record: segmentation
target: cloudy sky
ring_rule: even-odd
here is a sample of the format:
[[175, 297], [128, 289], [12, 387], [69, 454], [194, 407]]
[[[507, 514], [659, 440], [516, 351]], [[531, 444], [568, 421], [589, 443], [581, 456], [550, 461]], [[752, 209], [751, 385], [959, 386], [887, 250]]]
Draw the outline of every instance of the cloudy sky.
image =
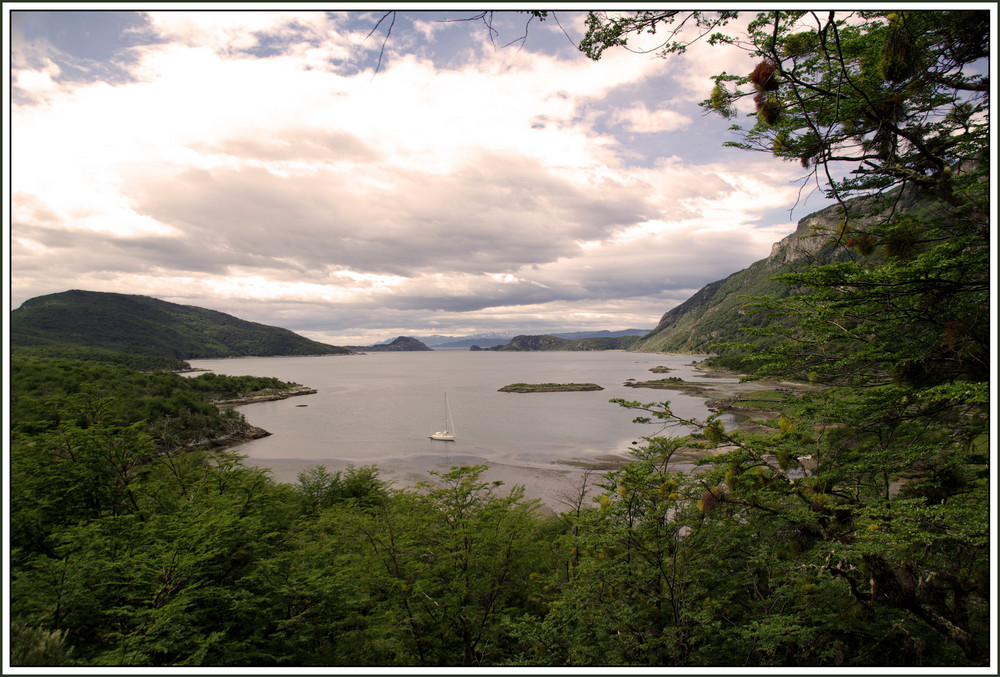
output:
[[168, 11], [51, 11], [41, 4], [4, 5], [9, 27], [9, 116], [10, 210], [6, 217], [11, 308], [34, 296], [74, 289], [141, 294], [222, 311], [336, 344], [365, 344], [402, 335], [652, 328], [662, 314], [704, 286], [767, 256], [772, 243], [793, 231], [797, 220], [828, 203], [800, 183], [801, 168], [766, 156], [722, 147], [731, 121], [705, 116], [697, 104], [710, 93], [712, 73], [749, 73], [755, 63], [742, 51], [699, 44], [669, 60], [627, 50], [610, 51], [594, 63], [573, 47], [584, 34], [584, 13], [559, 11], [542, 23], [510, 11], [496, 11], [489, 26], [471, 10], [397, 12], [376, 27], [385, 11], [272, 11], [188, 5]]

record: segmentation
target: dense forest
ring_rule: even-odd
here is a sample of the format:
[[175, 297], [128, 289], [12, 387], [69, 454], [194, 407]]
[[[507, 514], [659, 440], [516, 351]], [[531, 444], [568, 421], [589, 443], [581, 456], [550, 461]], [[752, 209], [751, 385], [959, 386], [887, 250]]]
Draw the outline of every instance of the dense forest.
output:
[[[715, 458], [697, 476], [670, 471], [669, 460], [681, 440], [653, 437], [634, 450], [634, 462], [604, 477], [601, 501], [590, 506], [581, 496], [575, 508], [554, 516], [514, 489], [480, 480], [484, 467], [457, 467], [409, 490], [389, 489], [371, 466], [334, 474], [316, 466], [292, 485], [276, 484], [264, 470], [243, 465], [233, 452], [183, 444], [234, 425], [207, 400], [276, 385], [273, 380], [135, 372], [74, 362], [15, 360], [12, 501], [12, 664], [19, 665], [423, 666], [486, 665], [964, 665], [981, 663], [988, 645], [989, 552], [982, 492], [987, 466], [984, 440], [965, 440], [954, 458], [940, 459], [943, 447], [917, 452], [894, 500], [872, 501], [898, 479], [878, 460], [857, 453], [834, 471], [795, 477], [796, 453], [824, 448], [817, 435], [784, 419], [759, 440], [726, 436], [740, 448]], [[723, 433], [710, 422], [690, 443], [713, 445]], [[649, 419], [666, 416], [661, 406], [641, 413]], [[803, 414], [817, 404], [802, 400]]]
[[[453, 467], [412, 488], [390, 488], [375, 467], [313, 468], [284, 485], [212, 441], [241, 431], [247, 422], [212, 402], [249, 391], [289, 387], [269, 379], [187, 378], [167, 371], [28, 353], [11, 357], [10, 566], [11, 664], [25, 666], [571, 666], [958, 667], [991, 664], [990, 414], [988, 82], [976, 68], [989, 54], [988, 18], [978, 12], [819, 13], [767, 12], [751, 22], [747, 46], [758, 65], [749, 76], [720, 75], [707, 109], [729, 117], [740, 98], [753, 98], [756, 112], [737, 145], [799, 162], [817, 176], [843, 176], [830, 168], [847, 161], [859, 170], [825, 184], [844, 212], [835, 237], [844, 259], [779, 278], [799, 293], [750, 299], [747, 311], [763, 316], [740, 347], [760, 365], [754, 376], [809, 381], [816, 389], [785, 401], [780, 416], [756, 422], [752, 432], [725, 429], [719, 417], [687, 422], [698, 432], [683, 439], [650, 434], [633, 448], [631, 462], [602, 476], [583, 475], [575, 504], [556, 514], [525, 498], [521, 489], [483, 480], [484, 466]], [[593, 12], [582, 48], [593, 59], [653, 26], [665, 33], [684, 13], [640, 11], [614, 18]], [[918, 215], [880, 209], [875, 219], [852, 196], [905, 194], [931, 200]], [[615, 401], [636, 413], [636, 424], [678, 422], [668, 402]], [[707, 455], [695, 473], [675, 472], [670, 459], [684, 445], [704, 446]], [[722, 30], [732, 13], [688, 17], [707, 30]], [[596, 483], [598, 500], [584, 500]]]

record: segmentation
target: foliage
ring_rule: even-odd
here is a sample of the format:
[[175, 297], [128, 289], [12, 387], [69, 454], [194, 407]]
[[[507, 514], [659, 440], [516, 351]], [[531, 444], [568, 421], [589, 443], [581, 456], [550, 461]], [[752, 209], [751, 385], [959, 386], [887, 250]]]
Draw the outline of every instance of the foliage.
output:
[[[684, 52], [688, 45], [717, 28], [724, 26], [739, 14], [731, 11], [711, 12], [672, 10], [641, 10], [636, 12], [610, 14], [606, 12], [589, 12], [586, 23], [588, 30], [578, 47], [590, 58], [598, 61], [606, 49], [618, 46], [626, 46], [631, 35], [654, 34], [659, 30], [667, 29], [667, 38], [657, 49], [661, 55]], [[687, 35], [680, 39], [684, 26], [693, 26], [697, 35], [693, 38]]]
[[[754, 97], [753, 126], [732, 128], [740, 140], [729, 145], [799, 161], [836, 201], [841, 217], [832, 239], [844, 258], [775, 277], [795, 294], [761, 294], [749, 309], [759, 319], [741, 348], [756, 352], [758, 377], [806, 380], [825, 387], [786, 406], [768, 434], [726, 433], [715, 416], [702, 424], [701, 439], [728, 445], [698, 473], [700, 521], [688, 522], [690, 544], [720, 528], [726, 536], [710, 546], [719, 554], [747, 528], [754, 537], [743, 544], [746, 562], [768, 563], [765, 579], [758, 570], [747, 586], [766, 606], [745, 597], [734, 607], [726, 597], [720, 605], [736, 651], [750, 664], [798, 664], [803, 657], [825, 664], [871, 664], [928, 665], [982, 665], [988, 661], [989, 466], [985, 446], [989, 433], [989, 243], [987, 14], [968, 11], [829, 12], [825, 14], [772, 11], [750, 20], [747, 40], [725, 40], [746, 47], [757, 68], [747, 76], [720, 74], [706, 108], [731, 118], [741, 98]], [[671, 421], [669, 406], [644, 405]], [[824, 617], [838, 623], [821, 631], [815, 623]], [[767, 562], [766, 552], [779, 553], [778, 562]], [[705, 660], [690, 652], [684, 662]], [[809, 608], [799, 604], [808, 589]], [[608, 509], [621, 499], [608, 495]], [[697, 580], [712, 580], [708, 569]]]
[[[497, 634], [506, 616], [529, 609], [523, 586], [548, 553], [542, 533], [547, 525], [518, 487], [504, 497], [496, 494], [499, 484], [480, 481], [484, 467], [457, 468], [415, 492], [391, 492], [372, 466], [332, 473], [320, 466], [303, 472], [295, 486], [276, 485], [264, 470], [243, 466], [233, 452], [207, 450], [184, 441], [203, 433], [197, 418], [226, 417], [205, 399], [250, 388], [288, 386], [270, 379], [204, 374], [190, 379], [167, 373], [144, 374], [106, 365], [20, 357], [13, 361], [11, 516], [12, 661], [15, 665], [80, 666], [241, 665], [479, 664], [501, 662], [511, 649]], [[182, 427], [165, 436], [173, 419]], [[394, 621], [411, 612], [407, 626]]]
[[[750, 25], [759, 57], [770, 61], [752, 80], [783, 103], [776, 121], [755, 122], [748, 145], [782, 124], [778, 155], [816, 141], [811, 167], [829, 167], [846, 143], [845, 128], [876, 116], [880, 129], [861, 130], [864, 172], [829, 184], [838, 197], [864, 188], [883, 199], [850, 201], [838, 237], [845, 259], [782, 277], [800, 292], [758, 299], [760, 377], [809, 379], [822, 388], [778, 402], [780, 417], [755, 422], [754, 433], [731, 430], [719, 413], [697, 422], [675, 416], [668, 403], [616, 402], [637, 412], [636, 423], [676, 424], [697, 431], [683, 438], [645, 437], [625, 465], [604, 475], [592, 506], [583, 485], [570, 512], [546, 518], [519, 488], [484, 479], [486, 466], [457, 466], [412, 489], [392, 490], [373, 467], [305, 470], [295, 485], [281, 485], [231, 452], [206, 448], [215, 435], [245, 424], [209, 403], [220, 394], [285, 386], [272, 380], [136, 372], [119, 366], [18, 354], [11, 360], [10, 655], [15, 666], [552, 666], [917, 668], [985, 666], [991, 658], [991, 617], [988, 281], [988, 186], [982, 181], [979, 77], [955, 65], [976, 63], [985, 48], [975, 13], [858, 13], [850, 22], [833, 13], [813, 29], [800, 29], [805, 13], [767, 13]], [[600, 38], [612, 46], [656, 16], [642, 12]], [[876, 96], [903, 87], [913, 95], [903, 110], [887, 110]], [[705, 455], [693, 471], [676, 465], [682, 448]], [[833, 105], [826, 94], [836, 83], [845, 95]], [[829, 133], [809, 140], [808, 125]], [[925, 143], [907, 137], [920, 128]]]
[[117, 366], [139, 371], [181, 371], [191, 368], [187, 362], [175, 358], [152, 355], [126, 353], [98, 348], [94, 348], [58, 343], [47, 343], [40, 345], [17, 345], [11, 346], [10, 354], [18, 357], [50, 359], [66, 359]]
[[[483, 480], [484, 466], [456, 467], [411, 490], [390, 490], [373, 467], [305, 470], [293, 486], [279, 485], [229, 452], [156, 447], [146, 421], [130, 422], [86, 399], [59, 424], [32, 430], [22, 424], [12, 449], [12, 655], [18, 665], [386, 666], [515, 665], [759, 666], [976, 665], [988, 633], [989, 562], [983, 486], [988, 480], [982, 421], [950, 421], [938, 427], [902, 415], [891, 432], [873, 428], [897, 393], [882, 393], [883, 402], [843, 392], [837, 407], [851, 415], [818, 429], [812, 421], [832, 407], [827, 395], [796, 400], [766, 435], [738, 435], [712, 417], [687, 439], [646, 438], [629, 464], [601, 479], [601, 500], [551, 519], [541, 515], [519, 486], [501, 494], [501, 483]], [[700, 472], [682, 472], [671, 465], [679, 447], [721, 445], [731, 450], [710, 458]], [[640, 412], [637, 421], [675, 422], [668, 405], [619, 402]], [[970, 393], [942, 387], [925, 390], [921, 406], [949, 406]], [[121, 380], [121, 371], [90, 365], [88, 390], [100, 392], [100, 375]], [[820, 460], [815, 470], [802, 470], [804, 451]], [[956, 424], [969, 430], [953, 438]]]
[[[952, 238], [949, 251], [939, 251], [935, 256], [953, 267], [982, 272], [987, 239], [988, 194], [984, 185], [988, 168], [988, 14], [974, 11], [832, 12], [774, 11], [755, 15], [744, 38], [714, 34], [713, 39], [747, 49], [748, 75], [717, 74], [715, 92], [702, 106], [725, 117], [734, 117], [742, 99], [754, 98], [753, 124], [731, 127], [738, 140], [725, 144], [801, 163], [806, 170], [802, 185], [814, 181], [838, 201], [834, 253], [817, 259], [818, 264], [871, 258], [898, 262], [922, 254], [909, 271], [885, 269], [882, 279], [872, 277], [863, 284], [878, 284], [897, 272], [915, 277], [935, 264], [922, 251]], [[679, 308], [665, 315], [658, 332], [636, 346], [648, 350], [705, 350], [684, 344], [692, 335], [707, 343], [749, 342], [705, 321], [686, 329]], [[588, 39], [603, 40], [600, 28], [622, 30], [604, 46], [612, 46], [650, 28], [650, 12], [635, 12], [609, 23], [593, 12]], [[728, 326], [755, 327], [784, 320], [776, 312], [753, 320], [715, 298], [710, 310], [729, 320]], [[788, 293], [818, 278], [803, 277], [807, 270], [778, 270], [773, 274], [804, 273], [780, 278], [788, 286], [782, 293], [760, 285], [742, 296], [795, 297]], [[850, 196], [886, 195], [880, 204]], [[776, 339], [757, 337], [751, 344], [771, 346]], [[951, 332], [966, 340], [967, 321]], [[981, 278], [960, 284], [981, 288]], [[685, 13], [671, 12], [669, 25]], [[957, 255], [965, 247], [973, 248], [969, 254]], [[954, 284], [954, 274], [943, 285]]]
[[540, 536], [542, 523], [535, 515], [535, 503], [524, 501], [522, 488], [516, 486], [505, 497], [494, 493], [503, 483], [482, 481], [485, 466], [462, 466], [445, 473], [431, 472], [439, 481], [418, 486], [424, 493], [399, 492], [370, 511], [354, 515], [352, 527], [365, 547], [356, 566], [371, 573], [366, 582], [371, 592], [380, 591], [369, 599], [366, 620], [358, 631], [371, 642], [377, 636], [383, 642], [382, 655], [358, 657], [366, 664], [439, 666], [497, 664], [511, 639], [504, 634], [501, 621], [510, 614], [526, 609], [525, 591], [532, 572], [544, 562], [547, 551]]
[[[797, 10], [760, 12], [749, 21], [746, 37], [714, 32], [708, 42], [738, 45], [746, 50], [754, 66], [747, 76], [724, 73], [715, 76], [716, 90], [702, 105], [729, 118], [740, 99], [754, 97], [753, 127], [732, 127], [741, 140], [729, 144], [799, 162], [838, 199], [908, 185], [957, 207], [965, 202], [955, 193], [979, 178], [988, 136], [989, 83], [986, 64], [989, 53], [989, 13], [985, 11], [830, 11], [823, 13]], [[713, 13], [645, 10], [612, 16], [592, 11], [580, 50], [596, 60], [606, 48], [625, 45], [630, 37], [667, 28], [672, 39], [664, 45], [663, 56], [682, 49], [679, 30], [688, 21], [697, 27], [690, 39], [697, 39], [737, 18], [738, 12]], [[836, 169], [842, 163], [854, 167], [846, 179]]]
[[[935, 197], [955, 207], [966, 203], [958, 193], [981, 176], [988, 125], [989, 85], [984, 67], [989, 45], [989, 17], [987, 12], [963, 11], [827, 12], [763, 12], [750, 22], [748, 39], [744, 44], [752, 58], [768, 69], [767, 87], [748, 76], [716, 75], [716, 83], [736, 86], [729, 96], [729, 103], [754, 95], [758, 118], [752, 128], [734, 127], [741, 140], [731, 145], [797, 161], [825, 182], [827, 193], [841, 201], [850, 196], [904, 186]], [[851, 165], [850, 175], [843, 175], [838, 165]], [[709, 111], [718, 108], [711, 100], [702, 103]]]
[[[518, 626], [524, 652], [519, 660], [534, 665], [751, 666], [977, 665], [987, 660], [989, 641], [989, 533], [984, 459], [969, 451], [928, 472], [928, 461], [942, 450], [925, 446], [887, 468], [889, 454], [833, 453], [823, 436], [805, 423], [812, 408], [826, 404], [822, 397], [799, 402], [766, 434], [727, 433], [716, 416], [703, 423], [676, 419], [667, 403], [618, 402], [643, 413], [636, 421], [678, 422], [701, 430], [685, 440], [653, 437], [634, 451], [634, 462], [606, 476], [597, 505], [570, 516], [573, 536], [564, 540], [566, 568], [550, 579], [546, 615], [522, 618]], [[671, 458], [682, 445], [719, 446], [726, 450], [707, 458], [700, 473], [672, 470]], [[816, 469], [805, 465], [804, 451], [820, 456]], [[902, 488], [885, 483], [887, 475], [908, 478]]]
[[379, 480], [377, 468], [373, 466], [358, 468], [349, 465], [345, 473], [337, 472], [329, 473], [323, 465], [312, 467], [298, 474], [298, 481], [294, 488], [303, 500], [303, 505], [306, 511], [316, 514], [343, 501], [352, 501], [363, 506], [370, 506], [372, 501], [383, 494], [386, 488], [385, 484]]
[[72, 665], [72, 649], [66, 646], [66, 631], [50, 631], [40, 627], [34, 627], [28, 628], [17, 622], [11, 624], [11, 640], [12, 652], [10, 660], [12, 665], [21, 666], [65, 666]]
[[239, 376], [235, 377], [207, 373], [190, 378], [171, 372], [140, 373], [130, 369], [83, 361], [60, 359], [36, 359], [13, 355], [11, 359], [10, 389], [11, 429], [14, 440], [41, 434], [59, 434], [60, 430], [71, 428], [87, 429], [99, 424], [127, 426], [139, 424], [160, 449], [221, 440], [248, 432], [250, 428], [239, 413], [231, 410], [222, 411], [211, 402], [243, 396], [262, 389], [283, 390], [293, 386], [270, 377]]

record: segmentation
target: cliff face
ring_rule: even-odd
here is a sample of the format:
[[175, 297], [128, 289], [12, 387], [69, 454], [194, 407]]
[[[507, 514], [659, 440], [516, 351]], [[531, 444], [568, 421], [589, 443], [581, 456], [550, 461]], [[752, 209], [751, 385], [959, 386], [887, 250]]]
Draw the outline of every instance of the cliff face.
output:
[[833, 235], [838, 217], [837, 213], [830, 213], [838, 207], [832, 207], [805, 217], [798, 224], [796, 231], [772, 245], [771, 252], [766, 260], [769, 266], [775, 267], [786, 264], [790, 264], [803, 258], [814, 259]]
[[[831, 239], [835, 237], [838, 227], [843, 217], [843, 208], [839, 205], [833, 205], [801, 219], [795, 232], [775, 243], [767, 260], [772, 267], [799, 262], [807, 263], [826, 262], [830, 252], [829, 244]], [[885, 217], [885, 208], [889, 201], [883, 198], [884, 203], [880, 208], [876, 197], [854, 198], [847, 203], [852, 211], [851, 221], [853, 230], [864, 230]], [[899, 212], [912, 211], [916, 204], [912, 196], [904, 193], [901, 198], [891, 203], [894, 210]], [[857, 216], [858, 213], [867, 213], [867, 216]]]

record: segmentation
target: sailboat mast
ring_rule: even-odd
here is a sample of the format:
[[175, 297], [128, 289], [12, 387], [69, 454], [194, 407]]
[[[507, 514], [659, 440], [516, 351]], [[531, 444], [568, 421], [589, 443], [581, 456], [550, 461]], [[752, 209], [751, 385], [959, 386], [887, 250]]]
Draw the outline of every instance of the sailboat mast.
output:
[[446, 441], [454, 441], [454, 425], [451, 414], [447, 393], [445, 393], [445, 422], [443, 430], [430, 435], [431, 439]]

